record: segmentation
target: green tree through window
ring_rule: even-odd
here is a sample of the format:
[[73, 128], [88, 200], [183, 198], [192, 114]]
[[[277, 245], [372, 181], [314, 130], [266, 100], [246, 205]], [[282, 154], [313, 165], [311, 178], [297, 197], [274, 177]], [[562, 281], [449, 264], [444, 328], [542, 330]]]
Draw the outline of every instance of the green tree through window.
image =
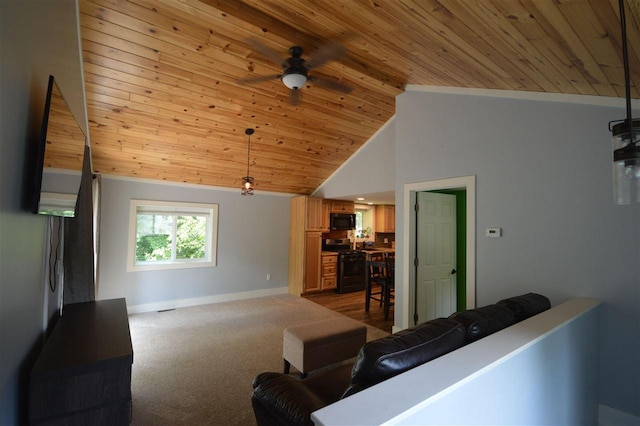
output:
[[217, 222], [217, 205], [146, 201], [132, 200], [132, 212], [135, 216], [135, 244], [133, 256], [133, 263], [129, 262], [129, 268], [143, 267], [147, 269], [157, 267], [164, 269], [171, 267], [215, 266], [215, 246]]

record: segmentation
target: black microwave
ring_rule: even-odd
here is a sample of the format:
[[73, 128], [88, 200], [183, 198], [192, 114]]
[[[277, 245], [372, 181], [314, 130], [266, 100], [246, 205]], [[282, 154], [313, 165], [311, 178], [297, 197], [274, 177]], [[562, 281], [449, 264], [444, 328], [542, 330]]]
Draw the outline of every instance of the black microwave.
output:
[[330, 213], [330, 230], [351, 230], [355, 229], [356, 219], [356, 214], [334, 213]]

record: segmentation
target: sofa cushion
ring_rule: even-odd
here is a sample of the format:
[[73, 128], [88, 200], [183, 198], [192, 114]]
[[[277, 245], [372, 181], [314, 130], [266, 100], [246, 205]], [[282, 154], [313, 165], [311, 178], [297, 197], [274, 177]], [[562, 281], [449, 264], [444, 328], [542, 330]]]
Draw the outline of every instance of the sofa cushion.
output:
[[274, 425], [313, 426], [309, 414], [329, 404], [319, 397], [299, 380], [289, 375], [272, 372], [260, 373], [253, 381], [252, 406], [259, 426]]
[[496, 332], [515, 323], [515, 315], [513, 311], [506, 306], [497, 304], [483, 307], [454, 313], [449, 318], [458, 322], [463, 325], [466, 331], [466, 336], [467, 344]]
[[542, 295], [534, 293], [528, 293], [523, 295], [513, 297], [501, 300], [497, 304], [506, 306], [514, 312], [516, 321], [519, 322], [530, 317], [551, 308], [549, 298]]
[[364, 389], [431, 360], [456, 349], [464, 345], [465, 330], [458, 322], [447, 319], [441, 318], [420, 324], [416, 326], [365, 344], [361, 349], [357, 357], [351, 373], [352, 388]]

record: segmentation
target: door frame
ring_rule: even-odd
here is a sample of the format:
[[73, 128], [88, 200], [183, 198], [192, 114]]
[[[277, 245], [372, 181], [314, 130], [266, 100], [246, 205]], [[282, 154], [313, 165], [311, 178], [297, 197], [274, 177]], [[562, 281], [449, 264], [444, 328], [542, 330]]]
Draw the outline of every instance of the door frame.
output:
[[476, 307], [476, 269], [475, 264], [476, 216], [475, 212], [476, 184], [476, 175], [452, 178], [404, 184], [403, 227], [403, 233], [404, 239], [403, 243], [402, 270], [402, 298], [400, 302], [402, 306], [403, 318], [400, 318], [401, 324], [395, 326], [394, 331], [408, 328], [413, 322], [411, 306], [415, 295], [413, 294], [415, 287], [411, 285], [415, 280], [415, 270], [412, 266], [416, 251], [416, 236], [415, 221], [416, 213], [413, 207], [415, 205], [417, 192], [444, 190], [466, 190], [466, 264], [467, 268], [466, 281], [466, 306], [468, 310]]

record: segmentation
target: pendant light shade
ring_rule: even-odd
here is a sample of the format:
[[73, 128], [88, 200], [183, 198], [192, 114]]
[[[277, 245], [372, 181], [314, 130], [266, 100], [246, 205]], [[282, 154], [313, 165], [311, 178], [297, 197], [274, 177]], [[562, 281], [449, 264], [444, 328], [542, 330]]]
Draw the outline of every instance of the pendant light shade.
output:
[[250, 176], [249, 172], [250, 162], [250, 149], [251, 147], [250, 143], [251, 139], [251, 135], [254, 133], [254, 129], [250, 128], [245, 129], [245, 133], [248, 137], [248, 147], [247, 170], [247, 176], [242, 177], [242, 181], [241, 194], [245, 196], [249, 196], [254, 194], [254, 178]]
[[[640, 134], [640, 120], [637, 119], [632, 121], [631, 129], [627, 120], [612, 126], [613, 166], [614, 199], [616, 204], [625, 205], [640, 202], [640, 148], [637, 144], [637, 139]], [[631, 135], [635, 137], [635, 141], [632, 140]]]
[[638, 144], [640, 133], [640, 120], [632, 118], [630, 80], [626, 33], [626, 25], [624, 0], [619, 0], [621, 30], [625, 79], [626, 103], [627, 119], [609, 123], [609, 129], [612, 134], [613, 160], [613, 189], [615, 202], [622, 205], [640, 202], [640, 148]]

